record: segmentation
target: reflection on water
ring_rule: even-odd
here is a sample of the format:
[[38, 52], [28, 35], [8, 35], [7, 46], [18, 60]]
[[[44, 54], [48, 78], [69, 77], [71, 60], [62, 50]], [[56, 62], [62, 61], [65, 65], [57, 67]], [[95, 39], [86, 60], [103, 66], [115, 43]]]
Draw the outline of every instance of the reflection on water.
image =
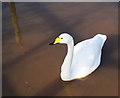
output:
[[11, 13], [12, 18], [12, 22], [15, 32], [15, 38], [16, 42], [20, 45], [21, 48], [23, 48], [22, 40], [20, 32], [20, 28], [18, 22], [18, 18], [17, 17], [15, 3], [14, 2], [10, 2], [9, 5]]

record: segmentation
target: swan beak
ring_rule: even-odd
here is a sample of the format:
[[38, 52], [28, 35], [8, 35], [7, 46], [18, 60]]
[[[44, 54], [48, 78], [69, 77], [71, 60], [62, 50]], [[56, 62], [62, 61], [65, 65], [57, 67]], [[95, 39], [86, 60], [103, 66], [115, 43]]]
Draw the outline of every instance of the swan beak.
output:
[[52, 43], [49, 43], [49, 45], [54, 45], [54, 42], [50, 42]]
[[54, 45], [60, 43], [61, 38], [60, 40], [60, 38], [56, 38], [54, 42], [53, 42], [48, 45]]

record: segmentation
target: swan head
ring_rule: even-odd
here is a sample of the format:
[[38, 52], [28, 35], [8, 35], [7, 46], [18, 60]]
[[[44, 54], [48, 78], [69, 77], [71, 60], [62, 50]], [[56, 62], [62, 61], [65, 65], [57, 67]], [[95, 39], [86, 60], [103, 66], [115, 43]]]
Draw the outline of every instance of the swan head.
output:
[[66, 44], [71, 43], [73, 40], [72, 36], [67, 33], [62, 33], [64, 34], [59, 35], [55, 40], [54, 42], [50, 43], [50, 45], [59, 44], [57, 43]]

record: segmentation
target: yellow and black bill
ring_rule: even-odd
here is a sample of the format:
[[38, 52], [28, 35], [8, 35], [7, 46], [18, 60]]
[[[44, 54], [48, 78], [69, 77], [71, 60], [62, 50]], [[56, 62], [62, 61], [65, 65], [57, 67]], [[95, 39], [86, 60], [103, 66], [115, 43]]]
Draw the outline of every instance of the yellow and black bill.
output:
[[52, 42], [48, 45], [54, 45], [60, 43], [61, 38], [56, 38], [55, 41]]

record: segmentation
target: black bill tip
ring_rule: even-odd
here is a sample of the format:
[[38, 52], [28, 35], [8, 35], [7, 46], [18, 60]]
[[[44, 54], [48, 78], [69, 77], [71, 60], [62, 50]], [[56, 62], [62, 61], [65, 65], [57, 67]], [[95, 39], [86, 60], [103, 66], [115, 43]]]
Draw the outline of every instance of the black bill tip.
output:
[[49, 43], [49, 45], [54, 45], [54, 42], [50, 42], [52, 43]]

